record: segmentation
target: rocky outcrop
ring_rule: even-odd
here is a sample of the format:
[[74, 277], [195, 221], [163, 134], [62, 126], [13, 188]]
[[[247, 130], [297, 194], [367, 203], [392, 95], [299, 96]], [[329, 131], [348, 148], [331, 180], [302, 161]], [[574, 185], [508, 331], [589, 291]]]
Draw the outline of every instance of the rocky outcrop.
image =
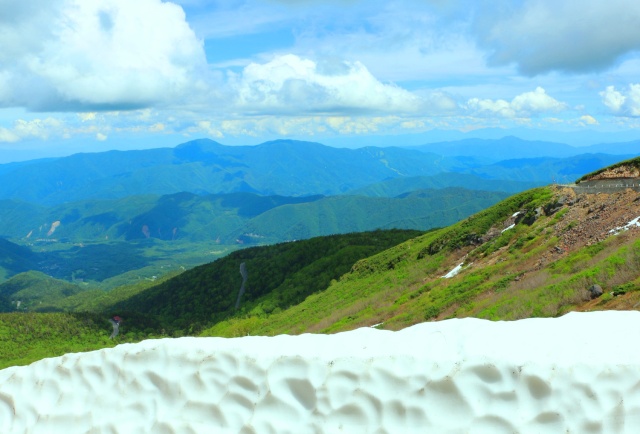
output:
[[617, 167], [606, 170], [596, 174], [588, 178], [588, 181], [593, 181], [609, 179], [632, 178], [640, 178], [640, 168], [629, 165], [623, 165], [618, 167]]
[[603, 294], [603, 290], [601, 286], [597, 284], [593, 284], [595, 285], [591, 285], [588, 289], [591, 300], [599, 297]]

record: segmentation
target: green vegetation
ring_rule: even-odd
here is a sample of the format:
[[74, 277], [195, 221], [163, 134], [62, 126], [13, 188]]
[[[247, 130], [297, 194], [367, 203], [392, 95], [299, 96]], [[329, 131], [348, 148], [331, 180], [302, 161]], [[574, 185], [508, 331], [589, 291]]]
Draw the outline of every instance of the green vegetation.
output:
[[[111, 310], [129, 310], [157, 316], [168, 330], [180, 330], [191, 333], [206, 325], [232, 317], [248, 314], [260, 316], [284, 310], [303, 301], [308, 295], [324, 290], [330, 283], [348, 271], [355, 262], [418, 235], [421, 232], [404, 230], [390, 230], [312, 238], [308, 240], [240, 250], [209, 264], [197, 267], [159, 285], [154, 286], [110, 307]], [[239, 269], [241, 263], [245, 263], [248, 274], [247, 289], [241, 301], [240, 309], [236, 311], [235, 306], [241, 281]]]
[[42, 273], [34, 271], [29, 271], [15, 276], [6, 282], [0, 284], [0, 296], [10, 301], [11, 307], [4, 311], [28, 311], [42, 310], [46, 306], [57, 301], [81, 292], [81, 288], [76, 285], [63, 281], [52, 278]]
[[[188, 192], [164, 196], [134, 196], [122, 199], [73, 202], [49, 208], [41, 207], [34, 208], [12, 201], [13, 206], [2, 210], [4, 234], [12, 235], [11, 241], [0, 238], [0, 282], [20, 272], [38, 270], [56, 278], [92, 287], [111, 288], [143, 278], [162, 275], [168, 271], [188, 268], [208, 262], [239, 248], [341, 233], [359, 232], [389, 228], [426, 230], [451, 224], [503, 199], [507, 194], [500, 192], [473, 191], [460, 188], [447, 188], [439, 190], [422, 190], [404, 194], [394, 198], [353, 196], [303, 197], [261, 196], [251, 193], [199, 196]], [[52, 233], [52, 222], [60, 222]]]
[[[14, 313], [0, 314], [0, 367], [29, 363], [40, 358], [59, 355], [73, 351], [84, 351], [111, 346], [119, 342], [133, 342], [151, 337], [191, 335], [204, 325], [227, 318], [242, 317], [247, 314], [264, 316], [282, 311], [300, 302], [309, 294], [321, 291], [346, 272], [358, 260], [418, 235], [419, 231], [393, 230], [322, 237], [301, 241], [241, 250], [207, 265], [201, 266], [176, 276], [167, 276], [155, 282], [146, 280], [109, 291], [93, 290], [78, 292], [66, 297], [58, 296], [65, 285], [76, 286], [49, 278], [38, 273], [28, 273], [5, 283], [8, 293], [15, 294], [19, 293], [18, 283], [30, 279], [58, 289], [47, 292], [47, 302], [37, 304], [39, 309], [47, 311], [69, 311], [69, 313]], [[234, 307], [241, 280], [239, 265], [245, 261], [249, 275], [248, 288], [237, 311]], [[115, 313], [123, 318], [122, 334], [114, 342], [108, 339], [111, 329], [108, 320]]]
[[[143, 279], [107, 292], [83, 285], [67, 288], [68, 283], [50, 282], [37, 273], [19, 275], [0, 286], [0, 306], [15, 306], [16, 293], [29, 302], [28, 308], [58, 313], [0, 315], [3, 366], [31, 361], [44, 356], [114, 345], [107, 338], [110, 328], [107, 319], [116, 313], [125, 319], [126, 331], [120, 341], [134, 341], [148, 337], [193, 335], [234, 337], [243, 335], [341, 331], [367, 326], [396, 330], [423, 321], [472, 316], [494, 320], [512, 320], [530, 317], [558, 316], [575, 309], [636, 308], [640, 303], [640, 242], [631, 230], [596, 242], [571, 248], [571, 243], [583, 241], [575, 236], [585, 219], [569, 204], [561, 187], [543, 187], [519, 193], [448, 227], [426, 231], [390, 230], [336, 235], [237, 250], [213, 262], [182, 272], [173, 268], [173, 275], [152, 279]], [[27, 280], [50, 288], [38, 298], [28, 298], [31, 290], [18, 284]], [[26, 333], [23, 344], [30, 350], [22, 354], [18, 345], [6, 343], [18, 333]], [[241, 279], [239, 269], [244, 262], [248, 275], [246, 293], [239, 298]], [[598, 300], [590, 300], [588, 288], [597, 283], [606, 291]], [[459, 265], [458, 275], [443, 277]], [[70, 329], [61, 327], [58, 322], [68, 322]]]
[[113, 328], [108, 320], [109, 316], [96, 314], [70, 313], [2, 313], [0, 317], [0, 369], [17, 365], [24, 365], [46, 357], [60, 356], [66, 353], [88, 351], [114, 346], [119, 343], [132, 342], [137, 342], [143, 339], [161, 337], [159, 324], [155, 320], [136, 314], [124, 314], [127, 319], [121, 326], [119, 335], [113, 340], [108, 339]]

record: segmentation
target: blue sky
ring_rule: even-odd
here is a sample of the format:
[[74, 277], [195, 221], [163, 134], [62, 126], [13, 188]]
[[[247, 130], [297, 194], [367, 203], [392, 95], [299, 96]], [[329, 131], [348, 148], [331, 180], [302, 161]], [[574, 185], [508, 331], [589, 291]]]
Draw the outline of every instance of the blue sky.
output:
[[177, 0], [173, 2], [153, 0], [0, 0], [0, 162], [73, 152], [170, 146], [195, 138], [208, 137], [225, 144], [254, 144], [281, 137], [316, 141], [343, 146], [416, 144], [450, 138], [514, 135], [580, 143], [640, 139], [640, 3], [636, 0], [491, 0], [460, 1], [434, 0], [363, 1], [353, 0], [231, 0], [225, 1]]

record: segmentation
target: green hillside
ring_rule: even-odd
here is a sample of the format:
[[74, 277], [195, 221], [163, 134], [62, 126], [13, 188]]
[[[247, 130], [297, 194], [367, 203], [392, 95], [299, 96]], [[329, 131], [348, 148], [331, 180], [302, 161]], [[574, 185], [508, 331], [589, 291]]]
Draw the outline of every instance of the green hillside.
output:
[[269, 244], [324, 235], [375, 230], [381, 228], [398, 228], [424, 230], [439, 226], [446, 226], [503, 199], [507, 193], [444, 188], [437, 190], [421, 190], [393, 198], [354, 196], [308, 196], [302, 197], [262, 196], [252, 193], [238, 193], [200, 196], [192, 193], [181, 193], [163, 196], [135, 196], [112, 200], [88, 200], [49, 207], [31, 207], [23, 203], [12, 201], [13, 209], [5, 209], [3, 231], [21, 246], [4, 239], [0, 243], [0, 282], [20, 272], [36, 269], [57, 278], [110, 288], [143, 277], [157, 276], [182, 267], [187, 268], [211, 261], [241, 247]]
[[[237, 336], [239, 330], [246, 334], [266, 334], [314, 332], [333, 332], [378, 324], [383, 328], [398, 329], [427, 320], [472, 316], [496, 320], [512, 320], [530, 317], [557, 316], [574, 309], [636, 309], [640, 304], [640, 241], [636, 232], [623, 231], [614, 236], [604, 220], [596, 230], [590, 223], [589, 210], [567, 204], [571, 190], [546, 187], [518, 194], [457, 224], [428, 233], [361, 261], [324, 291], [314, 294], [298, 305], [269, 316], [251, 315], [219, 323], [206, 331], [205, 335]], [[626, 195], [637, 195], [630, 191], [608, 196], [608, 205], [624, 212], [629, 204]], [[587, 289], [596, 283], [606, 290], [602, 297], [592, 301]], [[451, 278], [442, 278], [461, 263], [461, 273]], [[601, 199], [594, 196], [585, 199], [597, 204]], [[640, 205], [628, 215], [640, 215]], [[593, 233], [586, 236], [587, 227]]]
[[137, 342], [146, 338], [161, 337], [151, 331], [160, 329], [158, 322], [151, 318], [128, 315], [128, 321], [121, 326], [119, 336], [113, 340], [109, 339], [112, 329], [108, 315], [102, 314], [72, 313], [1, 313], [0, 318], [0, 369], [11, 366], [28, 364], [43, 358], [60, 356], [72, 352], [88, 351], [115, 346], [120, 343]]
[[3, 238], [0, 238], [0, 282], [4, 281], [7, 278], [18, 273], [34, 269], [38, 266], [38, 255], [33, 253], [29, 248], [15, 244]]
[[34, 271], [29, 271], [15, 276], [5, 282], [0, 284], [0, 297], [3, 297], [11, 302], [12, 310], [30, 311], [37, 310], [42, 304], [46, 305], [81, 292], [81, 288], [78, 286], [65, 281], [54, 279], [42, 273]]
[[[192, 334], [219, 336], [341, 331], [367, 326], [397, 330], [419, 322], [469, 316], [498, 320], [558, 316], [572, 310], [637, 309], [640, 304], [640, 231], [633, 223], [640, 214], [638, 193], [629, 189], [608, 194], [577, 194], [571, 187], [547, 186], [521, 192], [452, 225], [424, 233], [396, 230], [331, 236], [236, 251], [223, 258], [159, 282], [143, 281], [108, 292], [79, 292], [50, 303], [45, 309], [92, 312], [86, 319], [54, 335], [56, 343], [39, 344], [44, 337], [40, 318], [68, 318], [64, 312], [51, 317], [16, 317], [12, 314], [0, 314], [4, 340], [20, 332], [27, 332], [30, 345], [18, 358], [15, 345], [0, 351], [3, 366], [59, 352], [68, 347], [63, 333], [76, 333], [69, 340], [78, 348], [96, 348], [114, 343], [105, 339], [109, 327], [95, 325], [117, 313], [130, 327], [122, 342], [156, 336]], [[8, 301], [20, 288], [1, 293], [0, 304]], [[239, 293], [242, 283], [241, 266], [248, 273], [244, 294]]]
[[[10, 297], [22, 291], [33, 296], [42, 288], [41, 297], [30, 298], [30, 305], [40, 310], [54, 313], [21, 312], [17, 313], [0, 313], [0, 368], [20, 364], [73, 351], [85, 351], [161, 336], [177, 336], [193, 333], [217, 320], [245, 315], [249, 312], [275, 313], [301, 301], [310, 294], [324, 289], [348, 270], [356, 261], [416, 236], [422, 232], [394, 230], [329, 236], [271, 246], [249, 248], [175, 276], [168, 275], [155, 281], [145, 279], [133, 284], [121, 286], [109, 291], [74, 288], [73, 294], [61, 297], [61, 290], [73, 285], [43, 276], [38, 273], [27, 273], [1, 285], [0, 306], [5, 301], [12, 311], [16, 305], [4, 296], [5, 291]], [[123, 318], [120, 335], [114, 340], [107, 339], [112, 329], [107, 319], [117, 314]], [[238, 268], [244, 262], [248, 273], [247, 290], [240, 300], [239, 309], [235, 308], [242, 279]]]
[[416, 191], [393, 198], [353, 196], [335, 196], [299, 205], [291, 205], [275, 208], [250, 220], [235, 234], [237, 238], [248, 239], [255, 238], [270, 241], [305, 239], [312, 237], [339, 233], [368, 231], [381, 228], [388, 229], [392, 228], [426, 230], [451, 224], [503, 199], [508, 194], [501, 192], [474, 191], [458, 188], [446, 188], [439, 190], [424, 190]]
[[[210, 264], [199, 266], [161, 284], [150, 288], [108, 308], [112, 311], [124, 310], [158, 316], [167, 328], [186, 331], [198, 329], [207, 324], [247, 312], [255, 311], [267, 314], [283, 310], [302, 301], [309, 295], [326, 288], [332, 281], [348, 271], [355, 262], [419, 234], [421, 232], [405, 230], [389, 230], [320, 237], [294, 242], [239, 250]], [[244, 262], [248, 275], [245, 294], [238, 298], [242, 280], [239, 269]]]
[[356, 196], [308, 196], [302, 197], [262, 196], [252, 193], [237, 193], [201, 196], [191, 193], [180, 193], [162, 196], [134, 196], [113, 200], [88, 200], [49, 207], [31, 207], [23, 203], [12, 201], [13, 208], [4, 210], [2, 232], [6, 236], [27, 243], [47, 242], [80, 243], [156, 240], [197, 242], [210, 241], [225, 244], [233, 244], [240, 240], [246, 244], [264, 244], [331, 234], [373, 230], [380, 228], [410, 228], [423, 230], [452, 223], [503, 199], [508, 194], [497, 191], [490, 192], [457, 188], [434, 190], [421, 190], [391, 198]]

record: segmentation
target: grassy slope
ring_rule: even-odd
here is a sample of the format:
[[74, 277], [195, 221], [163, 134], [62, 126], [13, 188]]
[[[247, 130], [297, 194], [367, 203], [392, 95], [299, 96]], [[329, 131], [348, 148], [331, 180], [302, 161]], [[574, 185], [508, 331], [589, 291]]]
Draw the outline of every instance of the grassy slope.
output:
[[[351, 248], [339, 248], [333, 256], [321, 250], [335, 244], [335, 239], [321, 248], [312, 244], [323, 239], [309, 240], [308, 248], [301, 248], [305, 243], [290, 243], [273, 246], [273, 250], [251, 249], [240, 251], [209, 266], [199, 268], [145, 291], [130, 290], [138, 295], [132, 298], [122, 292], [122, 302], [101, 304], [105, 314], [122, 313], [113, 309], [130, 309], [132, 322], [151, 319], [148, 326], [138, 328], [129, 335], [130, 340], [164, 333], [163, 326], [188, 332], [187, 326], [213, 324], [201, 335], [238, 336], [249, 334], [265, 334], [315, 332], [334, 332], [383, 323], [380, 327], [397, 329], [427, 320], [472, 316], [491, 319], [516, 319], [534, 316], [556, 316], [570, 310], [627, 309], [640, 306], [640, 239], [631, 231], [609, 236], [598, 242], [565, 250], [559, 241], [575, 224], [573, 211], [587, 212], [584, 203], [572, 206], [560, 199], [561, 189], [543, 187], [518, 194], [450, 227], [429, 232], [354, 262]], [[249, 289], [238, 312], [232, 309], [240, 282], [238, 265], [246, 261], [250, 279]], [[601, 285], [607, 293], [596, 300], [589, 301], [586, 288], [595, 283]], [[466, 264], [459, 275], [448, 279], [440, 278], [460, 263]], [[12, 327], [6, 316], [0, 316], [6, 331]], [[520, 212], [517, 225], [508, 230], [516, 212]], [[95, 344], [97, 335], [93, 333], [86, 338]], [[336, 270], [337, 263], [350, 266]], [[545, 210], [542, 216], [534, 218], [541, 209]], [[199, 292], [204, 298], [193, 298]], [[334, 270], [333, 278], [326, 270]], [[302, 260], [307, 254], [312, 260]]]
[[[285, 309], [300, 302], [308, 295], [326, 288], [332, 280], [340, 277], [357, 261], [418, 235], [419, 231], [407, 231], [393, 230], [318, 237], [301, 241], [239, 250], [210, 264], [197, 267], [159, 285], [150, 288], [122, 302], [111, 305], [110, 310], [118, 309], [157, 315], [169, 329], [189, 331], [228, 317], [251, 312], [270, 313]], [[235, 307], [242, 279], [239, 270], [241, 263], [245, 263], [248, 274], [246, 291], [241, 300], [240, 308], [236, 311]]]
[[[29, 363], [40, 358], [59, 355], [72, 351], [84, 351], [114, 345], [107, 337], [111, 330], [107, 319], [116, 313], [124, 318], [123, 335], [118, 338], [117, 342], [132, 342], [146, 338], [167, 335], [178, 336], [198, 328], [198, 324], [210, 324], [212, 316], [222, 318], [236, 315], [273, 313], [299, 302], [309, 294], [326, 288], [331, 281], [347, 271], [356, 261], [420, 234], [420, 232], [393, 230], [322, 237], [291, 243], [245, 249], [214, 262], [188, 271], [172, 279], [162, 279], [157, 282], [143, 281], [107, 292], [96, 290], [84, 291], [65, 298], [57, 298], [41, 305], [41, 309], [91, 312], [87, 313], [10, 313], [0, 314], [0, 367]], [[247, 290], [237, 312], [234, 308], [241, 279], [239, 268], [240, 262], [245, 262], [249, 276]]]
[[158, 323], [151, 318], [140, 316], [128, 316], [129, 320], [123, 323], [120, 328], [120, 334], [113, 340], [109, 339], [112, 327], [108, 320], [110, 316], [103, 314], [71, 313], [5, 313], [0, 315], [0, 369], [11, 366], [24, 365], [43, 358], [60, 356], [67, 353], [74, 352], [88, 351], [115, 346], [116, 344], [128, 342], [137, 342], [143, 339], [161, 337], [160, 333], [153, 330], [160, 330]]
[[[530, 225], [533, 210], [544, 205], [551, 210], [555, 201], [552, 189], [546, 187], [521, 193], [466, 220], [450, 227], [432, 232], [360, 261], [349, 272], [323, 292], [312, 295], [298, 305], [274, 315], [251, 315], [219, 323], [205, 331], [204, 335], [237, 336], [247, 334], [267, 334], [340, 331], [383, 323], [383, 328], [398, 329], [427, 320], [471, 316], [497, 320], [509, 320], [537, 316], [556, 316], [573, 309], [601, 309], [637, 306], [640, 301], [640, 242], [630, 232], [610, 237], [596, 244], [553, 256], [558, 240], [558, 232], [572, 225], [564, 220], [565, 210], [538, 219]], [[607, 293], [597, 301], [588, 302], [587, 288], [595, 282], [619, 298]], [[511, 229], [500, 233], [516, 211], [528, 212], [523, 221]], [[459, 276], [447, 279], [440, 278], [460, 263], [466, 264]], [[483, 243], [477, 236], [488, 233], [492, 226], [496, 237]]]

